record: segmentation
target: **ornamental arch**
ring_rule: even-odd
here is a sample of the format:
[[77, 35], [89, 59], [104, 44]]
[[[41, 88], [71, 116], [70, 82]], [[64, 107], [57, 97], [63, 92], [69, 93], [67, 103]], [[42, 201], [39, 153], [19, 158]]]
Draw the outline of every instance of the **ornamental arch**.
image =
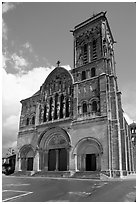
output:
[[33, 149], [32, 145], [28, 144], [30, 145], [25, 145], [20, 149], [19, 153], [21, 161], [21, 170], [24, 171], [31, 171], [33, 170], [33, 166], [35, 154], [34, 147]]
[[69, 158], [70, 142], [71, 144], [70, 138], [67, 132], [63, 129], [59, 127], [51, 127], [53, 128], [49, 128], [40, 135], [38, 142], [38, 146], [40, 153], [40, 168], [41, 170], [56, 171], [67, 171], [69, 168]]
[[41, 107], [40, 105], [39, 123], [44, 123], [49, 121], [60, 120], [58, 119], [68, 118], [72, 116], [73, 102], [73, 84], [74, 82], [73, 77], [69, 71], [62, 67], [56, 67], [48, 76], [45, 81], [41, 87], [40, 92], [40, 99]]
[[101, 143], [96, 139], [92, 137], [87, 137], [80, 140], [79, 141], [76, 145], [73, 151], [74, 156], [75, 154], [76, 162], [76, 169], [80, 171], [100, 171], [101, 169], [101, 156], [103, 153], [103, 149]]

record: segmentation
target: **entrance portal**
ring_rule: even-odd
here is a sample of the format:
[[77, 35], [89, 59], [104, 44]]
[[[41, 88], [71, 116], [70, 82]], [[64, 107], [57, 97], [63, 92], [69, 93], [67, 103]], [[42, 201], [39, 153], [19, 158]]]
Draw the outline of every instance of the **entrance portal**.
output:
[[67, 153], [66, 149], [59, 149], [59, 157], [58, 170], [61, 171], [66, 171], [67, 169]]
[[56, 170], [56, 151], [52, 149], [50, 151], [49, 149], [48, 156], [48, 169], [49, 171], [53, 171]]
[[96, 171], [96, 155], [94, 154], [86, 154], [86, 171]]
[[67, 169], [67, 150], [64, 148], [60, 149], [53, 149], [49, 150], [48, 157], [48, 171], [56, 171], [54, 170], [61, 171], [66, 171]]
[[29, 158], [27, 158], [27, 171], [32, 171], [33, 169], [33, 158], [31, 157]]

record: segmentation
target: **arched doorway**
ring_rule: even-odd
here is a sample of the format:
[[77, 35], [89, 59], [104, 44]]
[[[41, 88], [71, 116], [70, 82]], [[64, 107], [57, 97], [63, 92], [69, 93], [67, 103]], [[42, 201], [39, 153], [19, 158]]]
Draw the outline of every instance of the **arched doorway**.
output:
[[60, 148], [58, 149], [49, 149], [48, 154], [48, 171], [67, 171], [67, 150], [64, 148]]
[[97, 139], [90, 137], [86, 138], [84, 138], [79, 141], [76, 146], [74, 150], [74, 154], [76, 155], [77, 160], [76, 165], [77, 165], [76, 169], [80, 171], [100, 171], [101, 169], [101, 155], [103, 151], [102, 148], [102, 146]]
[[21, 170], [24, 171], [32, 171], [33, 169], [34, 155], [34, 151], [31, 145], [27, 145], [23, 146], [20, 150], [21, 167]]
[[70, 139], [66, 131], [58, 127], [52, 127], [54, 128], [50, 128], [46, 131], [41, 136], [38, 143], [42, 153], [41, 154], [41, 159], [40, 157], [41, 165], [41, 170], [56, 171], [67, 171], [69, 167], [69, 155]]

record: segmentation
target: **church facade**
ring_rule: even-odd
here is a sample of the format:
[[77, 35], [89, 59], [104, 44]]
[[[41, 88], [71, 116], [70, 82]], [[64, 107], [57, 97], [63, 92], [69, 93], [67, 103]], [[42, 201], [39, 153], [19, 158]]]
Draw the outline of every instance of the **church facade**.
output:
[[53, 171], [57, 172], [61, 171], [66, 172], [78, 172], [95, 171], [104, 173], [109, 176], [121, 176], [134, 171], [132, 145], [129, 127], [123, 115], [123, 111], [121, 101], [121, 93], [118, 88], [117, 79], [115, 68], [114, 51], [114, 40], [104, 11], [75, 26], [73, 31], [74, 45], [74, 66], [72, 70], [68, 71], [64, 68], [58, 65], [48, 76], [42, 85], [39, 91], [29, 98], [20, 101], [22, 105], [17, 143], [18, 151], [16, 165], [16, 171], [42, 171], [46, 172]]

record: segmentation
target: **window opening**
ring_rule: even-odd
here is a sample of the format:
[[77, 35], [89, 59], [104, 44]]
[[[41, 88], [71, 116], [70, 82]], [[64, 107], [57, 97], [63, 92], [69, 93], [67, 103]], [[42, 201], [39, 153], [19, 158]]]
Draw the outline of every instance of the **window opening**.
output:
[[63, 118], [63, 103], [64, 97], [65, 96], [61, 95], [60, 102], [60, 118]]
[[95, 101], [93, 101], [92, 106], [92, 110], [93, 112], [97, 112], [97, 102]]
[[57, 113], [57, 106], [58, 98], [58, 94], [56, 94], [55, 97], [55, 106], [54, 119], [57, 119], [58, 118]]
[[88, 61], [88, 55], [87, 44], [85, 44], [84, 47], [84, 63], [85, 65]]
[[82, 80], [85, 80], [86, 78], [86, 72], [84, 71], [82, 71]]
[[27, 118], [26, 121], [26, 125], [29, 125], [29, 118]]
[[49, 121], [53, 120], [52, 119], [52, 113], [51, 115], [52, 107], [53, 100], [54, 99], [50, 98], [50, 106], [49, 117]]
[[87, 113], [87, 105], [85, 101], [83, 104], [83, 113]]
[[94, 41], [93, 39], [93, 60], [97, 59], [96, 44], [97, 44], [95, 39]]
[[32, 123], [34, 126], [35, 122], [35, 116], [33, 116], [32, 119]]
[[46, 122], [46, 104], [44, 107], [44, 111], [43, 122]]
[[69, 117], [69, 101], [67, 97], [66, 102], [66, 117]]
[[92, 68], [91, 71], [91, 77], [94, 77], [96, 75], [95, 70], [95, 68]]

